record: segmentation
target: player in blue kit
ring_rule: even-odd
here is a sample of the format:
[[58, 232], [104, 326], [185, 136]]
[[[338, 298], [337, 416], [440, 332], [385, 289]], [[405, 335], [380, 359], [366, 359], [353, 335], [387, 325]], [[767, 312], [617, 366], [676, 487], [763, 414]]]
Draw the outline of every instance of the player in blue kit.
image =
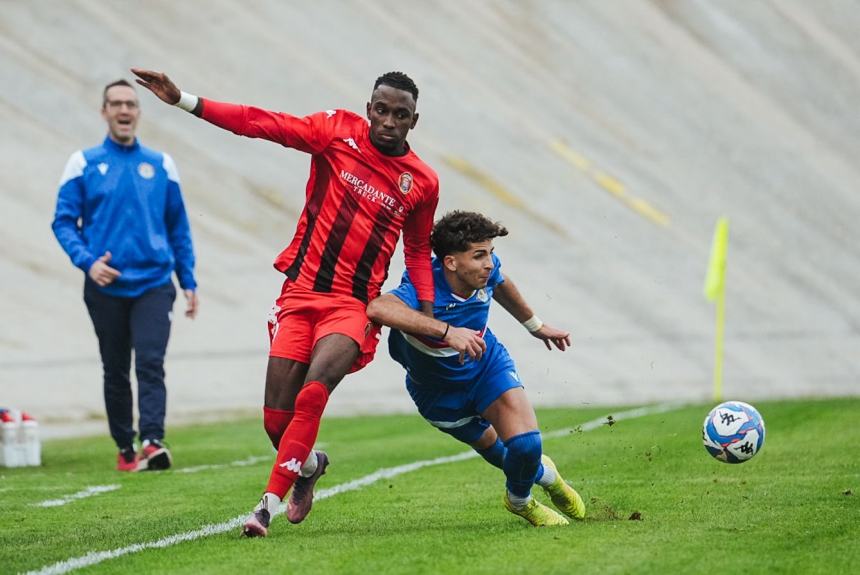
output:
[[[406, 386], [420, 413], [432, 425], [471, 446], [486, 460], [503, 471], [506, 477], [505, 508], [536, 526], [565, 525], [568, 519], [531, 497], [531, 488], [537, 482], [563, 514], [576, 519], [585, 518], [585, 506], [579, 494], [564, 481], [551, 459], [542, 453], [541, 436], [534, 411], [519, 379], [514, 362], [503, 345], [487, 326], [490, 304], [494, 299], [551, 350], [553, 345], [563, 352], [570, 344], [570, 333], [547, 325], [537, 318], [511, 279], [501, 272], [501, 263], [493, 251], [493, 238], [508, 235], [505, 228], [478, 213], [455, 211], [445, 215], [434, 225], [431, 241], [435, 257], [432, 264], [435, 288], [434, 318], [420, 314], [417, 294], [406, 272], [398, 288], [372, 301], [367, 309], [370, 319], [392, 328], [389, 337], [389, 352], [407, 370]], [[482, 337], [484, 345], [474, 346], [475, 336]]]

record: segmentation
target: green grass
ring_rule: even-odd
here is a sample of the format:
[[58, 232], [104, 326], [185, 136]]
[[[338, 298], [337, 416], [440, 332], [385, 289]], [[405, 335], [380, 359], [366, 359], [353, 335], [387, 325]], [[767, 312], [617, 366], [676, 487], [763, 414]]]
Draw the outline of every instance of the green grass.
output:
[[[560, 528], [535, 529], [502, 509], [503, 475], [478, 459], [427, 467], [319, 501], [307, 521], [296, 527], [277, 517], [267, 539], [241, 540], [236, 529], [163, 548], [132, 553], [82, 569], [85, 573], [247, 573], [266, 572], [351, 573], [751, 573], [856, 573], [860, 556], [860, 399], [756, 403], [768, 423], [764, 450], [745, 465], [726, 465], [708, 457], [700, 442], [700, 425], [710, 406], [699, 405], [544, 440], [544, 448], [568, 480], [583, 494], [589, 509], [589, 519]], [[0, 574], [35, 570], [62, 560], [150, 541], [228, 521], [248, 511], [255, 504], [269, 472], [269, 462], [184, 473], [121, 474], [112, 470], [115, 454], [109, 438], [48, 441], [42, 469], [0, 469]], [[463, 452], [464, 447], [413, 416], [326, 418], [320, 436], [334, 462], [319, 487], [331, 487], [387, 467]], [[172, 429], [169, 436], [178, 468], [235, 461], [272, 453], [258, 420]], [[538, 412], [543, 431], [572, 427], [611, 412], [604, 409], [547, 409]], [[118, 490], [49, 509], [32, 504], [69, 495], [89, 486], [119, 484]]]

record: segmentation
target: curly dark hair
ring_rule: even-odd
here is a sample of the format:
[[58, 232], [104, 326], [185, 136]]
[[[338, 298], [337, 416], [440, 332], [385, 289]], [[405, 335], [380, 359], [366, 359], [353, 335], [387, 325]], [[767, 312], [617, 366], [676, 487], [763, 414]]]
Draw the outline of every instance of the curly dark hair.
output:
[[436, 256], [440, 258], [453, 253], [466, 251], [471, 243], [480, 242], [508, 235], [507, 229], [498, 222], [494, 222], [483, 215], [478, 213], [457, 210], [447, 213], [435, 223], [431, 236], [431, 245]]
[[419, 90], [413, 80], [404, 73], [397, 71], [392, 71], [384, 74], [376, 79], [373, 89], [376, 90], [380, 85], [384, 85], [388, 86], [411, 93], [415, 101], [417, 102]]

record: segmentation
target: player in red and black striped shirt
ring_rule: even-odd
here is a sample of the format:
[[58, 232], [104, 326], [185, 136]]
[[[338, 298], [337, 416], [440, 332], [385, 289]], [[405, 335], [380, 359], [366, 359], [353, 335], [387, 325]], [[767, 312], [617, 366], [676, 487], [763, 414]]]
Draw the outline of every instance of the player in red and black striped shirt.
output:
[[[379, 333], [366, 316], [366, 303], [380, 293], [401, 229], [403, 233], [405, 261], [423, 309], [432, 316], [433, 289], [429, 238], [438, 197], [438, 177], [411, 149], [405, 138], [416, 123], [417, 86], [404, 74], [395, 71], [377, 78], [367, 110], [367, 120], [346, 110], [330, 110], [302, 118], [251, 107], [217, 102], [181, 92], [163, 73], [133, 69], [140, 83], [167, 103], [176, 105], [216, 125], [240, 135], [266, 139], [312, 154], [305, 206], [292, 241], [275, 261], [275, 267], [287, 276], [276, 305], [265, 393], [264, 425], [278, 453], [263, 499], [243, 526], [246, 536], [265, 536], [272, 515], [295, 482], [287, 510], [288, 520], [298, 523], [309, 513], [314, 485], [329, 463], [325, 453], [312, 451], [328, 396], [347, 373], [361, 368], [372, 359]], [[471, 340], [452, 342], [452, 346], [474, 354], [482, 344], [476, 334]]]

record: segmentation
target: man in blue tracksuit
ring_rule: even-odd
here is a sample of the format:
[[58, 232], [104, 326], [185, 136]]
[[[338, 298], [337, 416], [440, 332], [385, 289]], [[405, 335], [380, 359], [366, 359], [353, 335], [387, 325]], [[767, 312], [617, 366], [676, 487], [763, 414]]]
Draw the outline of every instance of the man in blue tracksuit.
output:
[[[187, 301], [186, 317], [195, 318], [198, 305], [194, 267], [195, 260], [190, 229], [173, 160], [166, 154], [142, 146], [134, 136], [141, 111], [135, 90], [129, 82], [121, 79], [104, 87], [102, 114], [108, 126], [108, 135], [100, 145], [72, 154], [62, 175], [52, 229], [74, 265], [85, 272], [84, 298], [98, 338], [104, 373], [104, 394], [110, 432], [119, 449], [117, 470], [168, 469], [173, 459], [163, 443], [166, 399], [163, 362], [168, 341], [176, 292], [171, 277], [174, 270]], [[134, 446], [133, 407], [129, 374], [132, 348], [135, 353], [135, 368], [138, 384], [139, 424], [142, 449], [138, 454]]]

